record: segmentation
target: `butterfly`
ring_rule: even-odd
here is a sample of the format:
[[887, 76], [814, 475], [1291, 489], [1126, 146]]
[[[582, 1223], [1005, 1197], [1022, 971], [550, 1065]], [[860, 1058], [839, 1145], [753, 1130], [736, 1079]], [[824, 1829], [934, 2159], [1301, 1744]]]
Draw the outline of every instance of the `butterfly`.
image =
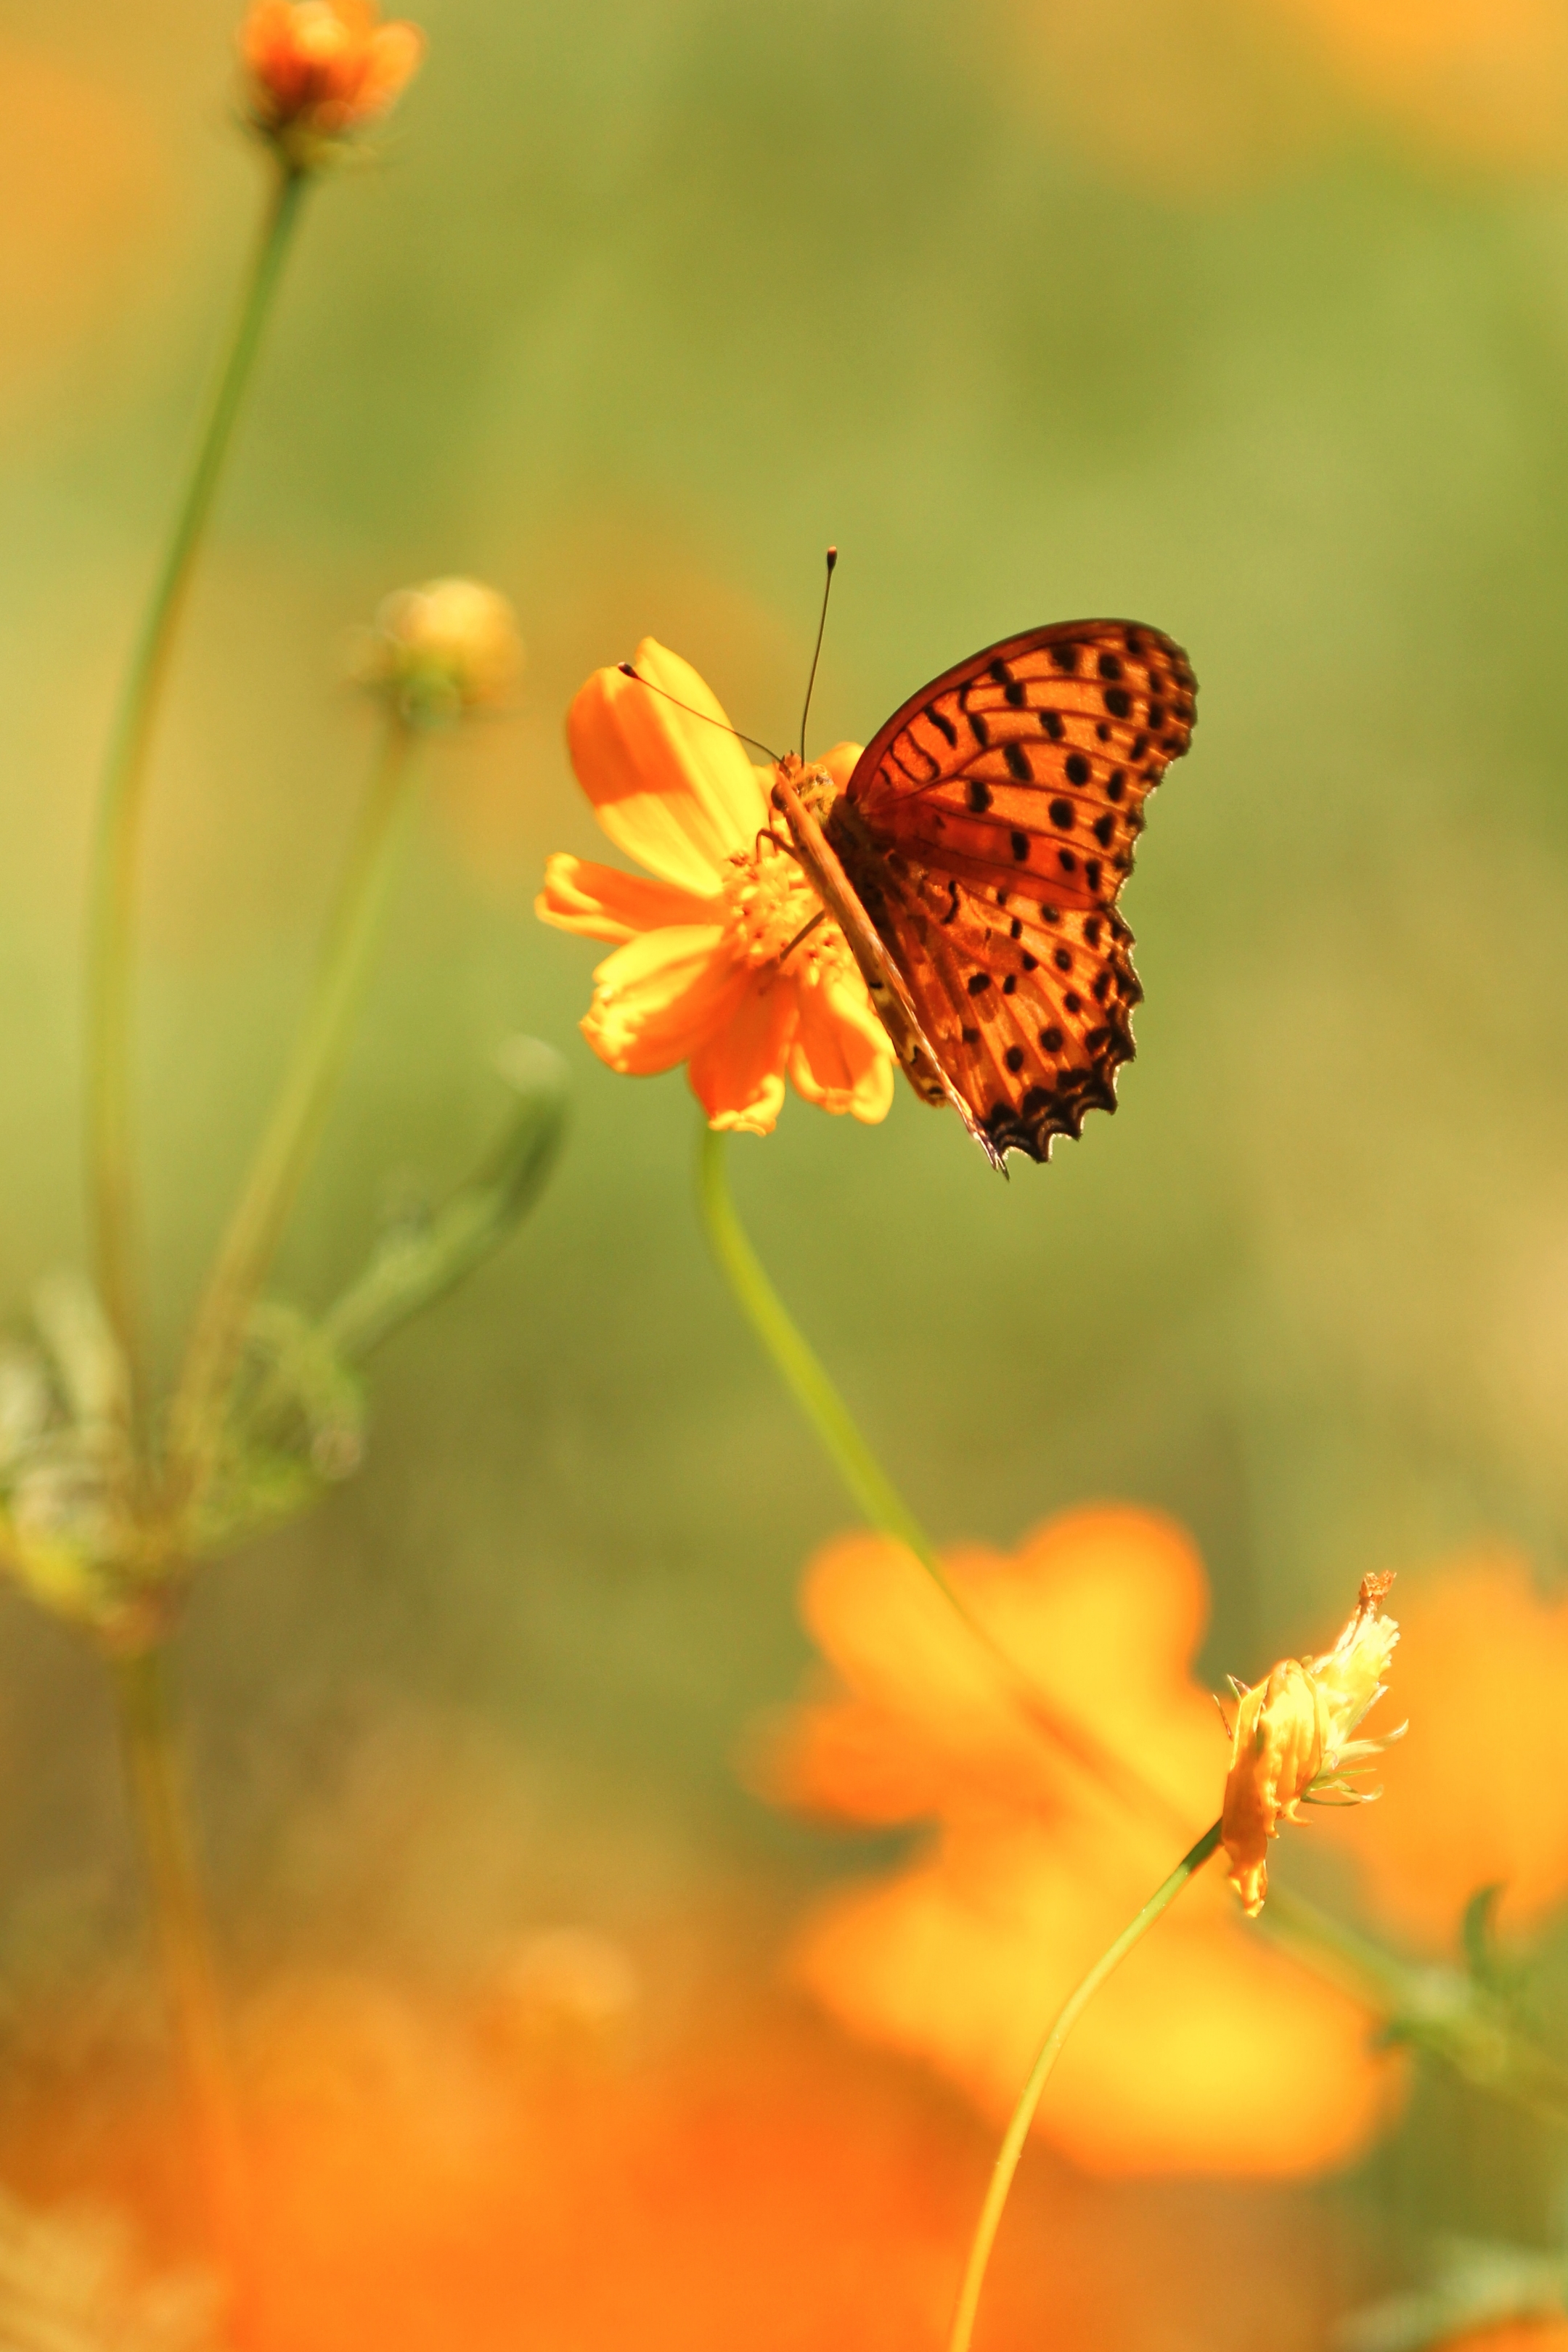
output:
[[844, 934], [908, 1077], [927, 1102], [951, 1103], [997, 1169], [1013, 1150], [1045, 1161], [1058, 1134], [1079, 1136], [1088, 1109], [1115, 1110], [1115, 1072], [1134, 1055], [1130, 1013], [1143, 994], [1131, 960], [1131, 932], [1116, 908], [1151, 791], [1191, 743], [1196, 684], [1185, 653], [1159, 630], [1122, 620], [1085, 620], [1035, 628], [983, 649], [928, 684], [886, 721], [838, 793], [827, 772], [789, 754], [775, 767], [772, 796], [803, 869]]

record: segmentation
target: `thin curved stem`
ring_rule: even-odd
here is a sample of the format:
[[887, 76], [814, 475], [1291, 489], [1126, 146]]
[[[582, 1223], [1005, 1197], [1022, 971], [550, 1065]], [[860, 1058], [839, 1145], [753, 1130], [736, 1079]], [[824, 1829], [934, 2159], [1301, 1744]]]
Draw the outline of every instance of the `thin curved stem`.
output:
[[1163, 1794], [1100, 1742], [1090, 1731], [1061, 1714], [996, 1641], [950, 1580], [936, 1548], [884, 1472], [825, 1368], [790, 1316], [740, 1223], [728, 1182], [724, 1133], [702, 1124], [697, 1186], [704, 1226], [710, 1247], [740, 1307], [818, 1437], [868, 1522], [913, 1554], [1000, 1673], [1016, 1705], [1073, 1761], [1142, 1811], [1188, 1834], [1191, 1824]]
[[725, 1161], [726, 1134], [703, 1122], [700, 1151], [699, 1194], [705, 1229], [715, 1256], [742, 1311], [842, 1476], [866, 1520], [912, 1552], [956, 1609], [968, 1615], [930, 1540], [881, 1468], [821, 1362], [796, 1327], [753, 1251], [734, 1208]]
[[161, 1645], [109, 1658], [127, 1776], [146, 1880], [169, 2016], [214, 2247], [228, 2271], [237, 2306], [237, 2336], [247, 2336], [253, 2266], [247, 2167], [238, 2104], [210, 1932], [191, 1829], [165, 1649]]
[[366, 986], [405, 822], [415, 797], [416, 730], [391, 712], [331, 917], [310, 998], [263, 1131], [195, 1312], [170, 1421], [168, 1502], [174, 1512], [200, 1491], [217, 1444], [228, 1391], [242, 1348], [247, 1318], [267, 1274], [327, 1115]]
[[1217, 1820], [1184, 1856], [1176, 1867], [1082, 1979], [1058, 2012], [1040, 2049], [1003, 2140], [973, 2238], [948, 2342], [948, 2352], [969, 2352], [978, 2305], [992, 2250], [1021, 2155], [1045, 2086], [1069, 2032], [1087, 2006], [1119, 1965], [1174, 1900], [1220, 1844], [1221, 1824]]
[[113, 726], [101, 784], [90, 893], [88, 954], [87, 1129], [89, 1193], [98, 1279], [102, 1302], [127, 1363], [133, 1403], [143, 1387], [136, 1254], [130, 1051], [136, 878], [152, 733], [193, 566], [295, 226], [308, 175], [280, 162], [254, 256], [131, 661]]

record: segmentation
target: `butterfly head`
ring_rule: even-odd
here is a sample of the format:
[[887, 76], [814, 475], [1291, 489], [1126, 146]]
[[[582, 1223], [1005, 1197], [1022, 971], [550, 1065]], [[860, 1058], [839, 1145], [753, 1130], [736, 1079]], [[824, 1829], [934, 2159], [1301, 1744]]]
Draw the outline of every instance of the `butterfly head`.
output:
[[776, 762], [771, 801], [774, 809], [783, 812], [785, 799], [780, 789], [780, 781], [792, 788], [801, 803], [819, 824], [825, 823], [839, 794], [839, 789], [828, 769], [820, 763], [805, 761], [791, 751]]

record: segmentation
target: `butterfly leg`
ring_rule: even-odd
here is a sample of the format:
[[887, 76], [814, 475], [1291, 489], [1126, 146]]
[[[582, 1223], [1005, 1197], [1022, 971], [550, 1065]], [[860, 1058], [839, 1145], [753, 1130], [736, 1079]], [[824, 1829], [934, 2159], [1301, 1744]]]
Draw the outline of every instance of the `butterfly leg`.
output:
[[753, 857], [758, 854], [762, 843], [765, 840], [781, 851], [799, 862], [798, 854], [793, 842], [785, 835], [780, 834], [769, 825], [759, 829], [754, 838], [752, 854]]
[[827, 909], [824, 908], [818, 910], [787, 945], [779, 959], [780, 965], [785, 962], [795, 948], [801, 945], [827, 918]]

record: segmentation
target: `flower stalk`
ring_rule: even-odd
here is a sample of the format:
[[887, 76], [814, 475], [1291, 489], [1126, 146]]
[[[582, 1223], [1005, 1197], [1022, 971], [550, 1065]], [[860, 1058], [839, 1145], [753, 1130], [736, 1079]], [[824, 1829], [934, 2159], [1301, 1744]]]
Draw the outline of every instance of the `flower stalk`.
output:
[[726, 1164], [727, 1133], [704, 1122], [700, 1131], [698, 1187], [702, 1223], [711, 1251], [743, 1315], [834, 1464], [868, 1523], [914, 1554], [955, 1609], [967, 1619], [968, 1613], [948, 1578], [936, 1549], [884, 1473], [823, 1365], [793, 1320], [750, 1243], [734, 1207]]
[[166, 1504], [172, 1526], [199, 1500], [220, 1442], [227, 1395], [243, 1346], [247, 1318], [262, 1286], [330, 1107], [365, 989], [405, 821], [414, 803], [419, 732], [394, 708], [389, 712], [357, 828], [339, 886], [310, 998], [264, 1129], [196, 1310], [171, 1415]]
[[725, 1131], [703, 1123], [699, 1141], [698, 1192], [702, 1224], [713, 1255], [743, 1315], [838, 1472], [866, 1522], [912, 1554], [1001, 1674], [1015, 1705], [1055, 1747], [1134, 1808], [1187, 1833], [1191, 1823], [1167, 1798], [1110, 1752], [1090, 1729], [1065, 1717], [1050, 1704], [972, 1610], [949, 1577], [937, 1549], [884, 1471], [825, 1368], [786, 1309], [740, 1223], [728, 1181]]
[[982, 2290], [997, 2231], [1026, 2138], [1045, 2087], [1068, 2037], [1081, 2013], [1122, 1960], [1163, 1915], [1221, 1844], [1222, 1824], [1217, 1819], [1186, 1853], [1170, 1874], [1084, 1977], [1059, 2011], [1043, 2043], [1006, 2129], [995, 2163], [970, 2252], [948, 2341], [948, 2352], [969, 2352]]
[[300, 214], [309, 173], [279, 158], [256, 249], [133, 653], [115, 719], [100, 790], [89, 921], [87, 1080], [88, 1177], [93, 1241], [100, 1296], [129, 1370], [133, 1425], [139, 1415], [144, 1376], [138, 1290], [135, 1191], [130, 1068], [137, 872], [152, 738], [192, 571]]
[[164, 1994], [213, 2245], [224, 2266], [234, 2301], [233, 2331], [237, 2343], [247, 2339], [253, 2262], [247, 2168], [238, 2102], [192, 1831], [163, 1644], [109, 1656], [125, 1769], [149, 1895]]

